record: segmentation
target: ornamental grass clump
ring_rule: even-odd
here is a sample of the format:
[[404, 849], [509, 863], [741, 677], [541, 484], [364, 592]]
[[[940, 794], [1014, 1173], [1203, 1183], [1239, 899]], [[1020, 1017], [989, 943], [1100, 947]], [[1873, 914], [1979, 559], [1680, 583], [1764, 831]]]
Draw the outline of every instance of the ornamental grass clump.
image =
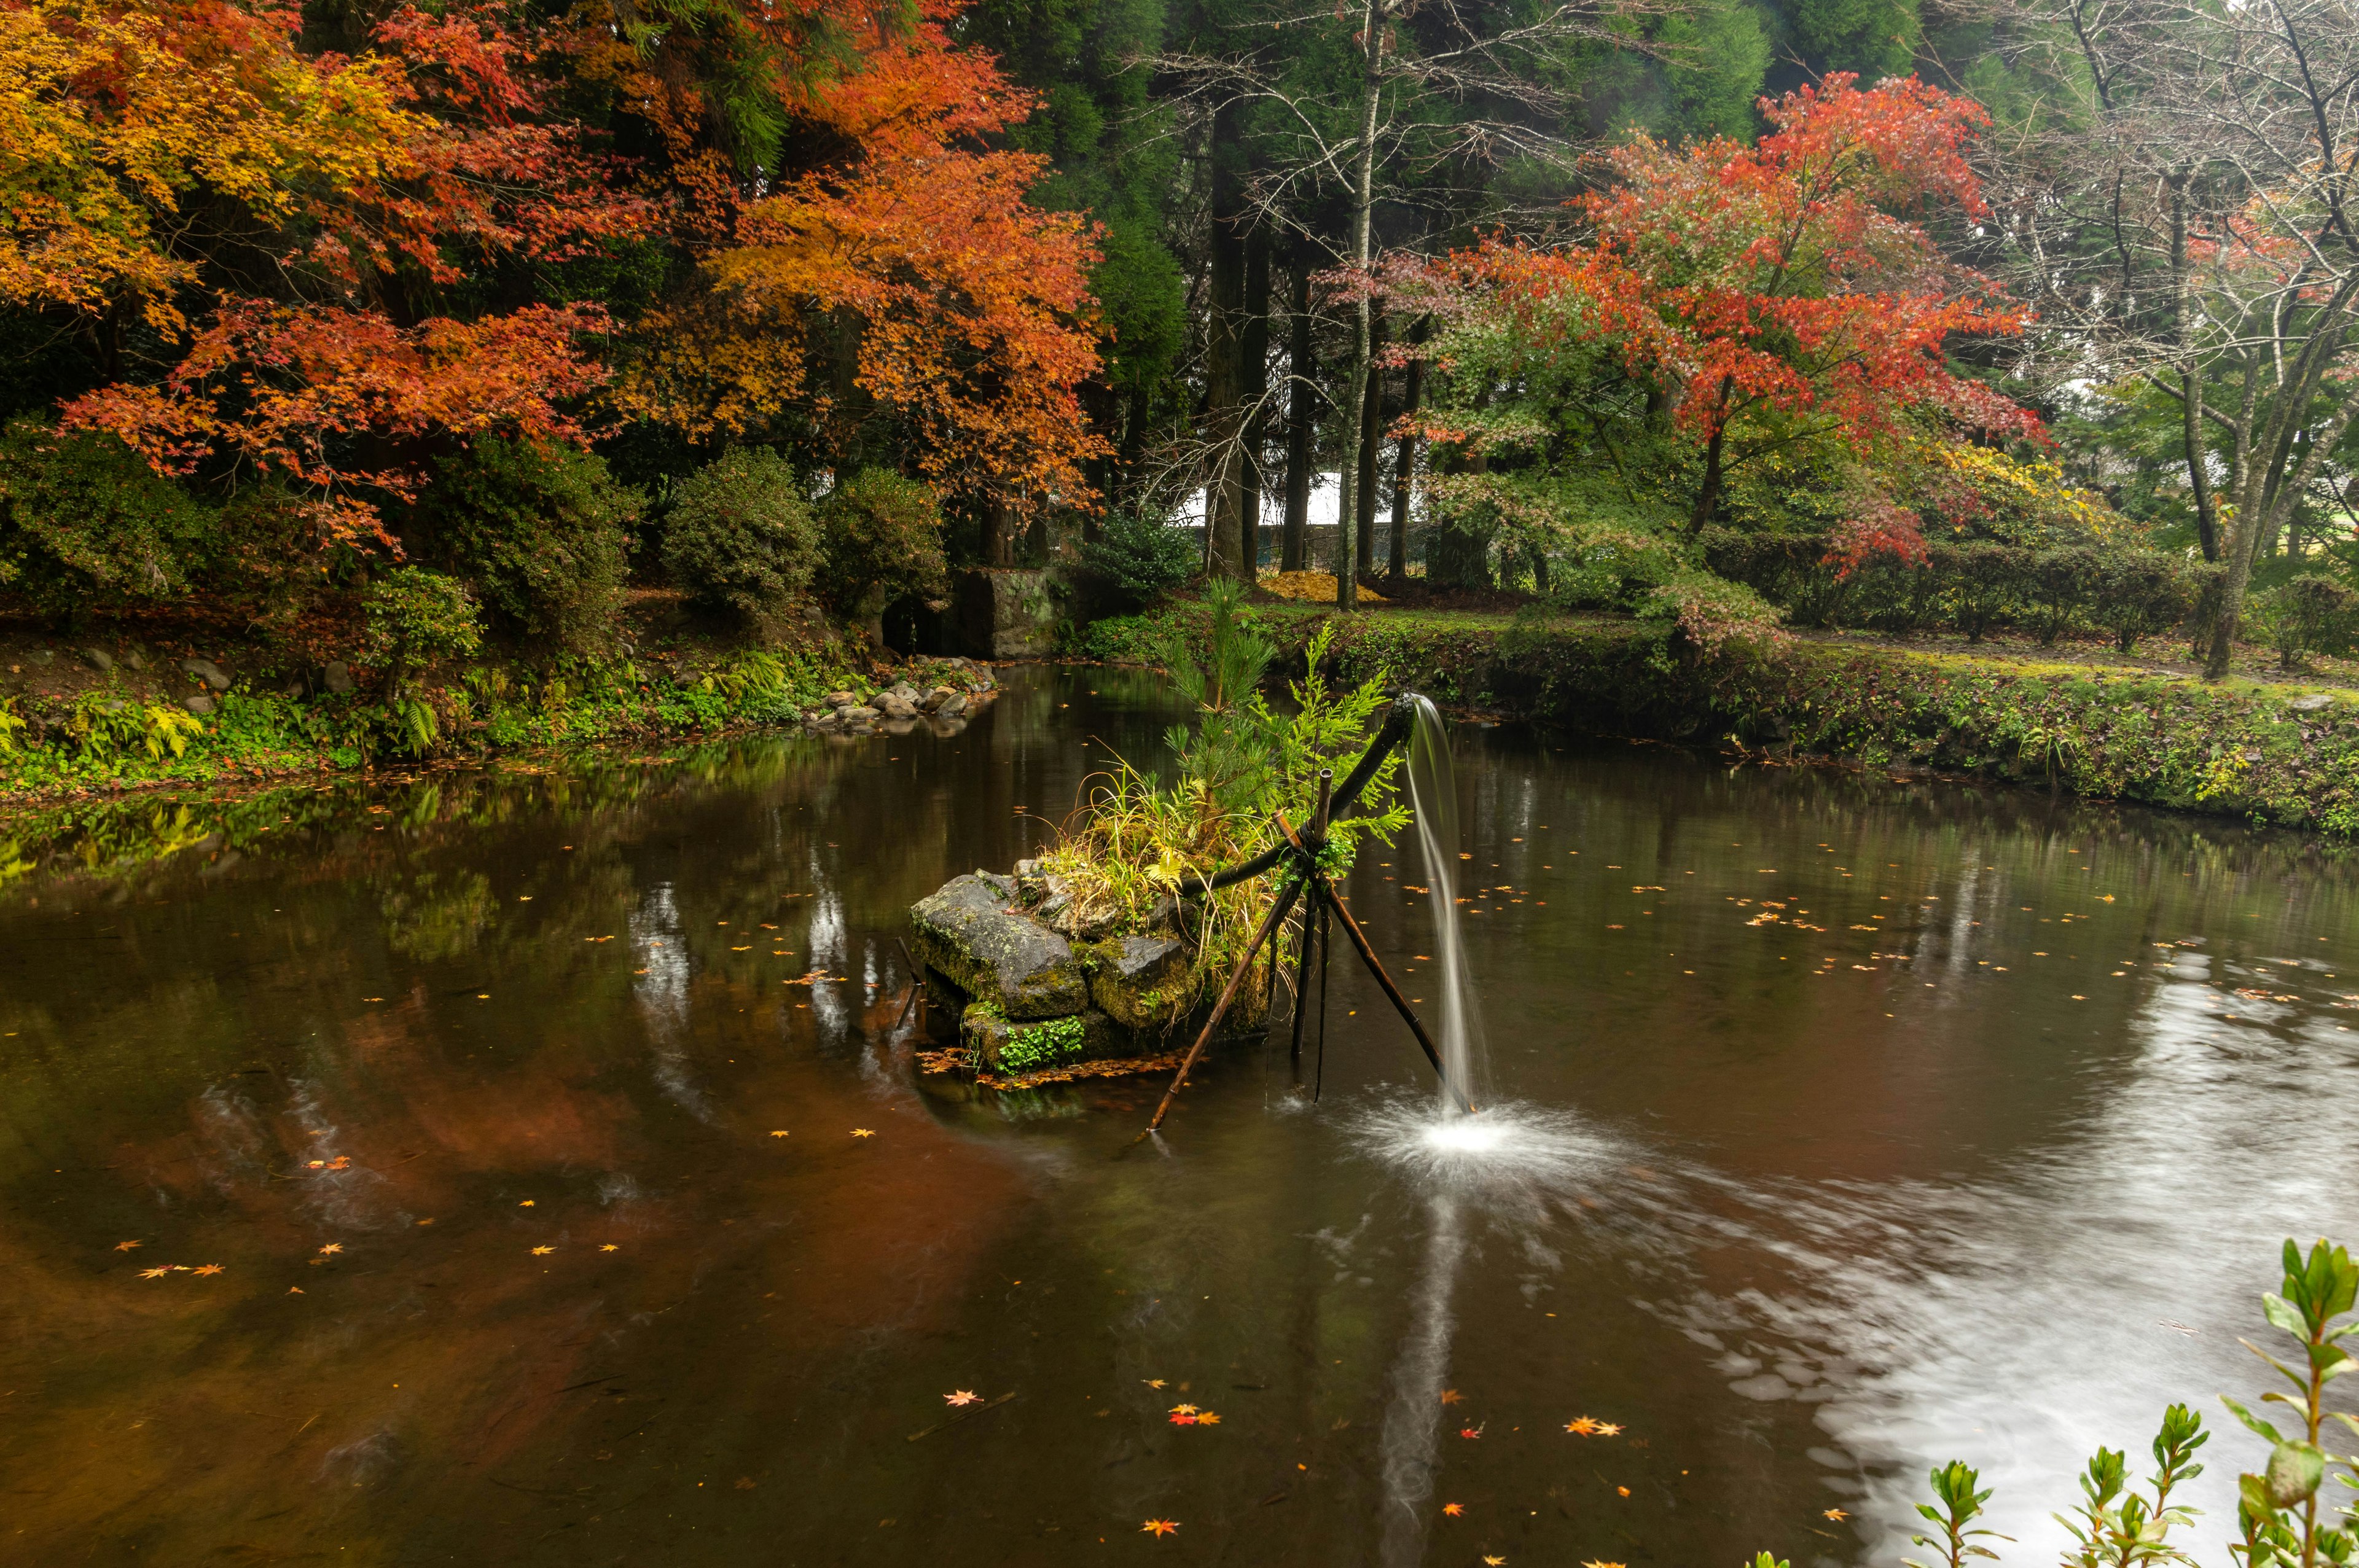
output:
[[[1125, 760], [1091, 778], [1060, 842], [1041, 856], [1040, 871], [1057, 880], [1069, 901], [1068, 924], [1117, 936], [1169, 930], [1193, 945], [1186, 977], [1168, 989], [1173, 1019], [1184, 1016], [1223, 985], [1281, 887], [1274, 875], [1213, 891], [1212, 874], [1264, 849], [1277, 837], [1277, 813], [1300, 830], [1315, 814], [1319, 772], [1330, 768], [1340, 781], [1358, 762], [1388, 701], [1384, 675], [1339, 690], [1321, 673], [1333, 633], [1323, 627], [1306, 650], [1306, 674], [1288, 685], [1290, 712], [1274, 710], [1260, 687], [1277, 652], [1245, 607], [1242, 587], [1223, 581], [1206, 589], [1209, 626], [1199, 647], [1176, 637], [1160, 650], [1174, 686], [1196, 705], [1192, 724], [1175, 726], [1166, 738], [1178, 761], [1170, 782]], [[1343, 871], [1366, 837], [1386, 844], [1409, 817], [1397, 795], [1398, 753], [1379, 762], [1353, 816], [1332, 823], [1325, 861]], [[1281, 933], [1260, 961], [1284, 964], [1290, 939]]]

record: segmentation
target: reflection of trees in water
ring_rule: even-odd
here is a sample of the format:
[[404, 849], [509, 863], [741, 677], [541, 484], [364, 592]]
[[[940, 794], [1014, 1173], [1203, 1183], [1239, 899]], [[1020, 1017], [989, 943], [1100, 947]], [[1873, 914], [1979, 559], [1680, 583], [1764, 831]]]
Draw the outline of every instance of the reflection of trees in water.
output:
[[462, 868], [446, 873], [429, 871], [388, 888], [382, 896], [387, 946], [404, 957], [429, 962], [454, 957], [472, 950], [482, 934], [495, 923], [496, 911], [489, 881], [481, 871]]

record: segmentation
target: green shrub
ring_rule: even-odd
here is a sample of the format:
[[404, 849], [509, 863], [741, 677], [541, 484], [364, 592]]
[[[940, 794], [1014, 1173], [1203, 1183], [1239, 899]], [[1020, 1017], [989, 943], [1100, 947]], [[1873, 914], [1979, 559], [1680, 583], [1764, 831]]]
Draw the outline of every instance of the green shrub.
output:
[[2254, 597], [2249, 616], [2252, 629], [2278, 652], [2282, 670], [2299, 669], [2311, 653], [2340, 653], [2349, 648], [2359, 627], [2359, 595], [2330, 579], [2314, 575], [2297, 577]]
[[38, 418], [22, 417], [10, 424], [0, 440], [0, 586], [18, 589], [38, 607], [57, 613], [170, 601], [187, 592], [220, 548], [219, 519], [215, 512], [151, 469], [135, 451], [110, 435], [59, 432]]
[[700, 602], [756, 622], [774, 614], [808, 588], [817, 564], [818, 527], [791, 466], [767, 448], [733, 449], [681, 483], [665, 521], [661, 557], [674, 582]]
[[2073, 628], [2094, 600], [2103, 572], [2100, 554], [2088, 546], [2069, 546], [2033, 552], [2024, 563], [2022, 588], [2041, 646], [2052, 646], [2063, 633]]
[[2113, 635], [2117, 650], [2128, 655], [2143, 636], [2158, 633], [2178, 623], [2191, 609], [2193, 580], [2182, 560], [2159, 551], [2123, 550], [2107, 554], [2102, 564], [2092, 618]]
[[842, 481], [820, 504], [822, 544], [821, 586], [826, 597], [841, 611], [875, 626], [889, 600], [908, 595], [933, 601], [946, 596], [948, 580], [938, 499], [930, 487], [885, 470], [868, 468]]
[[470, 583], [499, 629], [568, 652], [593, 652], [608, 643], [622, 597], [632, 525], [640, 514], [643, 497], [614, 480], [603, 457], [573, 449], [484, 438], [467, 451], [439, 460], [439, 476], [421, 506], [432, 559]]
[[2029, 552], [2019, 547], [1987, 544], [1976, 544], [1960, 546], [1939, 546], [1932, 551], [1931, 567], [1944, 580], [1951, 622], [1973, 643], [1978, 643], [2013, 612], [2027, 569]]
[[1079, 551], [1081, 575], [1108, 608], [1128, 613], [1147, 607], [1189, 581], [1200, 566], [1200, 549], [1184, 531], [1172, 527], [1158, 514], [1122, 511], [1106, 516], [1096, 539], [1083, 543]]
[[478, 605], [466, 586], [454, 579], [418, 567], [402, 567], [383, 574], [371, 583], [362, 596], [365, 630], [365, 657], [389, 673], [397, 686], [409, 674], [447, 657], [463, 658], [477, 653], [482, 640]]

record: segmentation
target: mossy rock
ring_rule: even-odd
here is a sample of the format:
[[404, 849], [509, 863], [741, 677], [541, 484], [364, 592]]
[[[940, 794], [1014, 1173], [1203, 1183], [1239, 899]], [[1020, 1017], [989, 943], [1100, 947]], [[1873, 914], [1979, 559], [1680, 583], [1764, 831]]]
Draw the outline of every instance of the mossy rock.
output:
[[1127, 1029], [1160, 1031], [1171, 1019], [1169, 989], [1185, 977], [1189, 963], [1188, 948], [1173, 937], [1134, 935], [1096, 943], [1088, 951], [1091, 997], [1100, 1010]]
[[1007, 1017], [987, 1002], [970, 1003], [961, 1018], [961, 1043], [975, 1054], [976, 1064], [982, 1070], [1012, 1076], [1049, 1070], [1081, 1062], [1118, 1057], [1130, 1054], [1133, 1044], [1130, 1034], [1093, 1009], [1053, 1019], [1016, 1020]]
[[910, 908], [916, 949], [921, 961], [976, 1001], [991, 1003], [1006, 1018], [1019, 1020], [1054, 1018], [1080, 1012], [1089, 1004], [1088, 986], [1081, 965], [1066, 937], [1016, 908], [1015, 886], [1005, 879], [982, 871], [958, 877]]

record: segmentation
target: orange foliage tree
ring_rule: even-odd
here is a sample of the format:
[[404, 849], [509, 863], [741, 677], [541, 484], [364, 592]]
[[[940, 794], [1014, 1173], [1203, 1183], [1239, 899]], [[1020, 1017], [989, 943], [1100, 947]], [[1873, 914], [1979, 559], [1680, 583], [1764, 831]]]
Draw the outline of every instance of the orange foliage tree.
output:
[[701, 250], [693, 287], [644, 319], [614, 395], [625, 412], [674, 423], [698, 438], [799, 427], [846, 465], [885, 427], [908, 465], [944, 492], [1024, 515], [1052, 499], [1086, 499], [1081, 463], [1103, 449], [1088, 428], [1075, 389], [1098, 369], [1086, 271], [1097, 258], [1093, 224], [1030, 207], [1024, 195], [1047, 167], [1038, 156], [992, 148], [984, 140], [1027, 115], [1033, 100], [1006, 82], [988, 56], [956, 47], [944, 28], [952, 8], [935, 2], [907, 32], [888, 32], [870, 15], [839, 21], [858, 56], [858, 70], [816, 72], [788, 93], [794, 113], [849, 155], [731, 201]]
[[[984, 143], [1030, 110], [986, 56], [954, 46], [940, 5], [906, 22], [834, 0], [806, 7], [679, 0], [652, 19], [588, 0], [555, 20], [493, 0], [394, 11], [353, 55], [305, 49], [298, 11], [267, 0], [0, 0], [0, 303], [51, 316], [93, 343], [100, 384], [66, 403], [67, 424], [114, 432], [168, 472], [269, 475], [302, 495], [323, 540], [398, 549], [379, 508], [413, 495], [426, 458], [484, 435], [587, 443], [610, 376], [602, 348], [627, 342], [626, 374], [605, 411], [672, 422], [690, 438], [780, 433], [872, 460], [881, 421], [902, 462], [943, 486], [1024, 509], [1049, 495], [1082, 496], [1079, 462], [1093, 451], [1073, 391], [1095, 369], [1084, 271], [1094, 257], [1087, 225], [1026, 204], [1041, 162]], [[648, 243], [692, 262], [692, 284], [623, 329], [596, 300], [538, 303], [512, 281], [583, 257]], [[624, 159], [582, 114], [647, 130]]]

